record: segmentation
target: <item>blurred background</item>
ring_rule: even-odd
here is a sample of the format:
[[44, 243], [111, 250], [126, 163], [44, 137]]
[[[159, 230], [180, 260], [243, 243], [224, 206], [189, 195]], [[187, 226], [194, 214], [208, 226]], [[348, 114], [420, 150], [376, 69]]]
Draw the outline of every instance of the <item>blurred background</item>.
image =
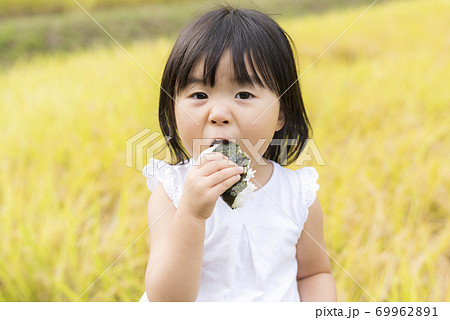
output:
[[[200, 1], [82, 0], [77, 1], [135, 60], [131, 59], [73, 0], [50, 1], [36, 0], [3, 0], [0, 4], [0, 254], [0, 301], [138, 301], [144, 292], [144, 280], [149, 251], [146, 208], [150, 194], [138, 159], [127, 165], [126, 144], [144, 129], [160, 132], [157, 117], [159, 87], [151, 77], [158, 82], [178, 31], [194, 17], [223, 2]], [[314, 130], [313, 139], [326, 165], [319, 165], [314, 155], [302, 165], [316, 167], [320, 175], [318, 195], [324, 212], [325, 239], [329, 253], [377, 301], [450, 301], [450, 169], [448, 162], [450, 143], [450, 96], [448, 75], [450, 71], [450, 2], [445, 0], [379, 0], [300, 80], [307, 112]], [[228, 1], [236, 7], [256, 9], [271, 15], [292, 37], [296, 45], [300, 76], [374, 1], [358, 0]], [[373, 301], [334, 261], [333, 272], [337, 284], [339, 301]]]

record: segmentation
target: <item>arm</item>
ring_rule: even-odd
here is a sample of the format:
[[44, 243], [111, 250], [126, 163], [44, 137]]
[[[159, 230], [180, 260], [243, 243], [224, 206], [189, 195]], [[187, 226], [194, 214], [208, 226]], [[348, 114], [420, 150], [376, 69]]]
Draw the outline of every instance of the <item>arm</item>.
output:
[[145, 287], [149, 301], [195, 301], [199, 291], [201, 274], [205, 228], [205, 220], [199, 219], [184, 211], [183, 207], [179, 206], [178, 210], [173, 206], [171, 201], [160, 182], [149, 199], [148, 214], [148, 220], [150, 228], [150, 236], [151, 250], [146, 274]]
[[298, 272], [297, 277], [298, 289], [301, 301], [337, 301], [336, 287], [335, 282], [331, 274], [331, 265], [328, 255], [324, 252], [325, 246], [323, 231], [323, 213], [318, 198], [310, 207], [308, 217], [297, 245], [297, 250]]
[[207, 160], [204, 155], [199, 166], [193, 166], [187, 173], [183, 193], [177, 210], [172, 204], [171, 200], [160, 182], [149, 199], [148, 216], [148, 221], [150, 229], [150, 253], [146, 276], [146, 290], [149, 301], [196, 301], [200, 287], [205, 231], [205, 222], [210, 216], [220, 195], [237, 182], [241, 178], [242, 168], [240, 168], [221, 153], [210, 153]]

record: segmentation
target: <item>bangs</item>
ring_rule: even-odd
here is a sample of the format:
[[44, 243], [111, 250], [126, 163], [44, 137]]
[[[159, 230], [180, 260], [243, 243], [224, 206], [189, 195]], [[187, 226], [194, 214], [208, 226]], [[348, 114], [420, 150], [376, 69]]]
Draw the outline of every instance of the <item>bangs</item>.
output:
[[303, 103], [294, 56], [295, 46], [288, 34], [268, 15], [254, 10], [244, 9], [234, 9], [227, 5], [202, 15], [187, 25], [176, 40], [164, 69], [160, 87], [159, 113], [159, 122], [162, 134], [173, 139], [168, 140], [169, 149], [176, 165], [191, 159], [179, 136], [175, 112], [176, 96], [189, 85], [191, 73], [198, 68], [202, 74], [196, 75], [204, 86], [215, 87], [217, 69], [225, 53], [230, 55], [230, 68], [232, 68], [236, 82], [240, 85], [254, 87], [259, 86], [272, 91], [279, 97], [280, 108], [286, 114], [286, 122], [282, 128], [274, 133], [273, 139], [293, 139], [299, 142], [294, 145], [270, 145], [264, 154], [264, 158], [281, 163], [287, 154], [288, 165], [297, 159], [306, 143], [311, 128]]
[[267, 86], [270, 90], [279, 95], [281, 94], [275, 75], [271, 70], [277, 70], [280, 58], [275, 55], [277, 51], [276, 44], [270, 40], [275, 38], [263, 28], [250, 19], [248, 15], [243, 15], [236, 11], [232, 11], [220, 17], [212, 17], [198, 21], [192, 25], [196, 32], [187, 29], [180, 35], [187, 34], [192, 36], [185, 39], [189, 44], [183, 53], [175, 83], [176, 95], [186, 88], [189, 75], [195, 66], [203, 61], [203, 69], [202, 84], [214, 87], [216, 78], [216, 70], [225, 51], [230, 50], [233, 70], [238, 85], [255, 87], [257, 85], [264, 88]]

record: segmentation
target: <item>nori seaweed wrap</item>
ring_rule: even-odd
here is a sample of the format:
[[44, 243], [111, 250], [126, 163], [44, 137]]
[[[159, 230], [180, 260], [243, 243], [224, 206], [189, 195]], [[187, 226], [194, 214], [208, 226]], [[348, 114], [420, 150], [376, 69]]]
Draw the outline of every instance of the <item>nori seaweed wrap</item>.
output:
[[256, 188], [254, 184], [249, 181], [254, 175], [255, 171], [249, 167], [251, 160], [246, 153], [241, 150], [239, 145], [228, 140], [216, 139], [212, 143], [210, 148], [204, 151], [204, 153], [215, 152], [219, 152], [227, 156], [230, 160], [243, 168], [243, 172], [241, 175], [241, 179], [231, 187], [224, 192], [221, 196], [223, 200], [231, 209], [235, 209], [239, 207], [242, 207], [246, 199]]

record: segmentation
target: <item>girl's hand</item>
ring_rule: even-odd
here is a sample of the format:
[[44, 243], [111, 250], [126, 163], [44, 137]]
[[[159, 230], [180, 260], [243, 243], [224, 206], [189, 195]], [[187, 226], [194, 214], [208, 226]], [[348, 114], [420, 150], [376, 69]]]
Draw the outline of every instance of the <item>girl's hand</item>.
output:
[[206, 220], [211, 214], [220, 195], [240, 180], [240, 175], [244, 170], [238, 166], [221, 153], [217, 152], [212, 152], [202, 156], [200, 163], [191, 167], [187, 173], [185, 183], [183, 190], [183, 194], [180, 201], [179, 208], [183, 208], [183, 212], [190, 214], [197, 218]]

